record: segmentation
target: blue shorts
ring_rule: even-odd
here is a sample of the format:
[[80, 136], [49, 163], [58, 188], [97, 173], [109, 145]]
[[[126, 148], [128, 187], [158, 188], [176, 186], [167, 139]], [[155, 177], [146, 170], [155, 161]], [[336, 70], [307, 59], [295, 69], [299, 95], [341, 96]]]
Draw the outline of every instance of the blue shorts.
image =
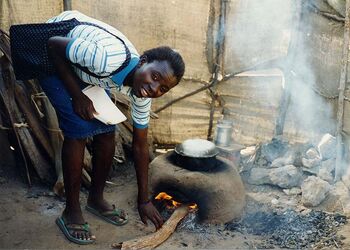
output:
[[[98, 134], [113, 132], [115, 131], [116, 127], [115, 125], [107, 125], [95, 119], [88, 121], [81, 118], [74, 111], [72, 106], [72, 102], [71, 98], [61, 80], [56, 76], [51, 76], [40, 80], [40, 84], [46, 95], [55, 109], [58, 117], [59, 125], [65, 137], [76, 139], [81, 139], [91, 137]], [[88, 85], [81, 84], [82, 89]]]

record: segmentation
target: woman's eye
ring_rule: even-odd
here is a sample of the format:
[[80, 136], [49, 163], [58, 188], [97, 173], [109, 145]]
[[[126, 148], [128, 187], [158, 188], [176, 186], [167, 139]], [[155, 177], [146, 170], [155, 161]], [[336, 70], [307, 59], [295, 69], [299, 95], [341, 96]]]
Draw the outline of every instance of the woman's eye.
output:
[[164, 93], [168, 91], [169, 90], [165, 87], [161, 87], [160, 91], [161, 89], [161, 93], [162, 91]]
[[152, 74], [152, 78], [154, 81], [158, 81], [159, 79], [159, 78], [158, 74], [154, 73]]

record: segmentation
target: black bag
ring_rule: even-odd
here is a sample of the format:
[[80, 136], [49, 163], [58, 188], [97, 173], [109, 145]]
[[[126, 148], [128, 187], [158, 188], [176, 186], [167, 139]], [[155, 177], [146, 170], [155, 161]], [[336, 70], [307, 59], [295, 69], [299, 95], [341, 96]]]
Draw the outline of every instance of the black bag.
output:
[[75, 27], [80, 24], [95, 26], [105, 31], [114, 36], [122, 42], [125, 48], [126, 54], [126, 59], [122, 65], [108, 76], [100, 76], [88, 71], [88, 69], [77, 64], [71, 63], [86, 73], [97, 78], [103, 78], [108, 77], [117, 73], [124, 69], [129, 64], [131, 56], [130, 52], [124, 41], [107, 30], [95, 24], [84, 22], [80, 22], [74, 18], [69, 20], [59, 22], [51, 23], [25, 24], [19, 25], [12, 25], [10, 28], [10, 41], [12, 61], [15, 74], [18, 80], [25, 80], [43, 77], [55, 74], [56, 71], [54, 66], [50, 61], [48, 53], [47, 44], [50, 37], [57, 36], [65, 36]]

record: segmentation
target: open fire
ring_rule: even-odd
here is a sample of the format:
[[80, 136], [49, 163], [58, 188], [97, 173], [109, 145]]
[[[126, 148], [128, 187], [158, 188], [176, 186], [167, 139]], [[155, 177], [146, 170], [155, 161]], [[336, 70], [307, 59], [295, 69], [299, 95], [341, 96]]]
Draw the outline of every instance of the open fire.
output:
[[[179, 207], [182, 203], [175, 201], [172, 196], [171, 196], [165, 192], [161, 192], [153, 199], [161, 201], [166, 201], [166, 208], [171, 209]], [[198, 206], [194, 203], [192, 203], [187, 206], [192, 210], [196, 210]]]

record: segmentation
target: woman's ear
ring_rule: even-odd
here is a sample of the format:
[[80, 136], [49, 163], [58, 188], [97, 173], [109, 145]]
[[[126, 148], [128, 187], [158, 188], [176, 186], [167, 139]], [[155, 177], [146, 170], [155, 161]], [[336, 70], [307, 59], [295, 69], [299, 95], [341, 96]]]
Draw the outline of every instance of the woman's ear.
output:
[[148, 59], [146, 55], [144, 55], [140, 56], [139, 66], [138, 64], [139, 68], [140, 67], [144, 65], [146, 62], [147, 64]]

